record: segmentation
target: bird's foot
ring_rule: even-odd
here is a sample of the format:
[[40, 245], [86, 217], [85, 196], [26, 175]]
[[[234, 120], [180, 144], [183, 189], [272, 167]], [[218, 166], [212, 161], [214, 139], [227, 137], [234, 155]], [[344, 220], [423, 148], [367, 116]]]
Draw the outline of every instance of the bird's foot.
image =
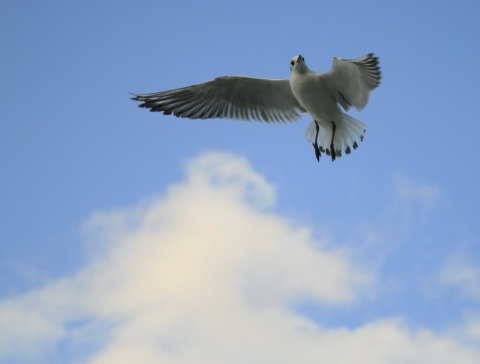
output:
[[334, 123], [332, 120], [332, 127], [333, 131], [331, 140], [330, 147], [332, 162], [336, 159], [336, 153], [334, 145], [334, 140], [336, 129], [335, 121]]
[[333, 162], [336, 158], [336, 154], [333, 144], [333, 142], [330, 146], [330, 151], [331, 151], [330, 153], [332, 161]]
[[312, 143], [313, 146], [315, 150], [315, 155], [317, 159], [318, 163], [320, 160], [321, 152], [319, 147], [318, 144], [314, 143]]
[[318, 162], [320, 161], [321, 152], [319, 147], [318, 144], [319, 126], [318, 122], [315, 120], [314, 119], [316, 127], [316, 131], [315, 142], [311, 144], [313, 144], [315, 150], [315, 154]]

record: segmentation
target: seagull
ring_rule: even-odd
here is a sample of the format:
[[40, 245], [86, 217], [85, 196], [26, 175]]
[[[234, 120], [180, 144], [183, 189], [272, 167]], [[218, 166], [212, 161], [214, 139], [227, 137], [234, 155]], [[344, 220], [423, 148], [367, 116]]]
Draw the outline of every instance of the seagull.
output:
[[305, 133], [306, 138], [312, 143], [317, 161], [320, 161], [322, 152], [331, 157], [332, 161], [341, 156], [343, 151], [347, 154], [358, 147], [357, 139], [363, 142], [366, 124], [348, 115], [341, 110], [348, 111], [352, 106], [359, 111], [367, 105], [371, 91], [379, 86], [381, 77], [378, 58], [372, 52], [362, 57], [350, 60], [334, 57], [332, 68], [326, 73], [317, 73], [309, 69], [301, 54], [290, 59], [290, 79], [271, 79], [240, 76], [230, 76], [218, 77], [211, 81], [173, 90], [144, 94], [133, 94], [132, 100], [143, 102], [137, 106], [153, 111], [184, 118], [197, 119], [210, 119], [217, 118], [226, 119], [271, 122], [293, 122], [301, 119], [303, 113], [308, 113], [313, 119]]

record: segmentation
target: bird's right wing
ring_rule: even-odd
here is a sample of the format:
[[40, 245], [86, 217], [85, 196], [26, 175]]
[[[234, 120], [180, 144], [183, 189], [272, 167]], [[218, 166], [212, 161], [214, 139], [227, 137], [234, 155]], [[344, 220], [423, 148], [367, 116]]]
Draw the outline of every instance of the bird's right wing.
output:
[[378, 63], [378, 58], [371, 54], [352, 60], [347, 60], [335, 57], [333, 63], [332, 69], [328, 72], [320, 75], [324, 83], [330, 91], [333, 98], [347, 111], [352, 106], [359, 110], [363, 109], [367, 104], [369, 99], [369, 95], [372, 90], [379, 86], [381, 77], [381, 72]]
[[173, 90], [148, 94], [134, 94], [133, 100], [142, 102], [139, 107], [148, 108], [154, 112], [162, 112], [167, 115], [173, 114], [178, 117], [183, 117], [193, 119], [202, 119], [219, 118], [243, 120], [252, 120], [269, 122], [278, 121], [295, 121], [301, 119], [301, 112], [306, 112], [298, 102], [291, 91], [289, 79], [268, 79], [237, 76], [218, 77], [211, 81]]

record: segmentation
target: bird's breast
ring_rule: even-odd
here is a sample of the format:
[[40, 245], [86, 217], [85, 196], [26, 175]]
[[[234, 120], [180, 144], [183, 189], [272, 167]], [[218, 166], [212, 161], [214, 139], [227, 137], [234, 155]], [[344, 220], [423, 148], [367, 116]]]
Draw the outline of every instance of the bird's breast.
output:
[[307, 111], [310, 114], [315, 118], [322, 118], [336, 111], [338, 107], [320, 78], [313, 74], [309, 74], [303, 75], [301, 74], [291, 75], [290, 82], [291, 90], [298, 101]]

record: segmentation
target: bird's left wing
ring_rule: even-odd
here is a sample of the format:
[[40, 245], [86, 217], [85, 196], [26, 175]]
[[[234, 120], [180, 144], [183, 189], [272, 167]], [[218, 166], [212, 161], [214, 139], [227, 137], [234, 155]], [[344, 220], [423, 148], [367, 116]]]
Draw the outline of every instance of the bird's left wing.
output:
[[269, 122], [278, 121], [295, 121], [301, 119], [301, 112], [306, 112], [298, 102], [291, 91], [289, 79], [268, 79], [237, 76], [218, 77], [211, 81], [173, 90], [148, 94], [134, 94], [133, 100], [142, 102], [139, 107], [147, 108], [151, 111], [193, 119], [202, 119], [219, 118], [243, 120], [253, 120]]
[[329, 90], [333, 98], [347, 111], [352, 106], [359, 110], [363, 109], [367, 104], [369, 99], [369, 95], [372, 90], [379, 86], [381, 77], [381, 73], [378, 64], [378, 58], [371, 53], [357, 59], [351, 60], [346, 60], [334, 57], [332, 69], [328, 72], [320, 75], [325, 85]]

